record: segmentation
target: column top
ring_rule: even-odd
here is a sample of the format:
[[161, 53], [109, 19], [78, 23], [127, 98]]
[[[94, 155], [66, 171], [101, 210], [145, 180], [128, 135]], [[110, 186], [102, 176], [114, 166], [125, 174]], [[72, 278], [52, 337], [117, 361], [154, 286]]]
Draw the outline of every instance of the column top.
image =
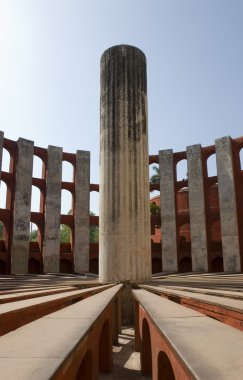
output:
[[122, 45], [116, 45], [111, 47], [104, 51], [101, 57], [101, 63], [107, 56], [124, 55], [134, 55], [139, 56], [139, 57], [144, 59], [145, 63], [146, 61], [146, 57], [143, 51], [140, 49], [134, 46], [125, 44], [120, 44]]

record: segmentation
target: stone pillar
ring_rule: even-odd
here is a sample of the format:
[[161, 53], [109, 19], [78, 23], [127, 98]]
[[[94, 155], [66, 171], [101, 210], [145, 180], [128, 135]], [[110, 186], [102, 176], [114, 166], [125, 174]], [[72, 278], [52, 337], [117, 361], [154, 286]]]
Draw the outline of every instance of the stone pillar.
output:
[[44, 273], [51, 272], [59, 272], [60, 262], [60, 224], [61, 202], [61, 191], [62, 169], [62, 148], [52, 146], [48, 146], [47, 154], [46, 182], [45, 214], [45, 227], [44, 238], [43, 255]]
[[237, 212], [234, 172], [231, 139], [229, 136], [215, 140], [217, 167], [219, 200], [221, 229], [223, 253], [224, 269], [226, 271], [234, 272], [242, 270], [241, 268], [239, 234]]
[[160, 184], [160, 197], [161, 219], [162, 247], [162, 259], [163, 271], [173, 272], [178, 270], [177, 247], [176, 213], [175, 192], [175, 178], [173, 158], [173, 152], [170, 148], [169, 150], [165, 150], [159, 151]]
[[2, 161], [2, 156], [3, 146], [4, 134], [1, 130], [0, 132], [0, 181], [1, 181]]
[[11, 274], [28, 274], [28, 268], [29, 246], [30, 224], [31, 201], [32, 179], [33, 162], [34, 142], [20, 138], [17, 142], [17, 150], [18, 148], [16, 167], [15, 190], [14, 200], [13, 221], [13, 230], [11, 250]]
[[142, 281], [151, 279], [150, 215], [149, 204], [148, 142], [147, 137], [147, 100], [146, 77], [146, 57], [140, 50], [132, 46], [120, 45], [111, 48], [105, 51], [101, 59], [101, 137], [100, 168], [100, 225], [99, 246], [100, 250], [99, 269], [99, 274], [101, 281]]
[[89, 215], [90, 193], [90, 153], [85, 151], [77, 151], [76, 158], [75, 185], [75, 196], [74, 219], [74, 271], [77, 273], [83, 273], [89, 271]]
[[192, 271], [207, 272], [208, 270], [207, 241], [206, 219], [205, 196], [202, 157], [202, 152], [201, 145], [193, 145], [187, 147], [188, 176], [189, 199], [190, 213], [191, 246], [192, 258]]

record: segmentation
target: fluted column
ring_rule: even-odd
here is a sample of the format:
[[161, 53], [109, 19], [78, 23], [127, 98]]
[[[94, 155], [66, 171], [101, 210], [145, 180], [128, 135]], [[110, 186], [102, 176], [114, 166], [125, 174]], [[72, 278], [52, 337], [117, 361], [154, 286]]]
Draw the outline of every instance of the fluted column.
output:
[[100, 245], [99, 274], [101, 281], [143, 281], [151, 278], [150, 218], [149, 205], [148, 143], [147, 136], [147, 100], [146, 77], [146, 57], [140, 50], [132, 46], [120, 45], [111, 48], [105, 51], [101, 59], [101, 124], [100, 181]]

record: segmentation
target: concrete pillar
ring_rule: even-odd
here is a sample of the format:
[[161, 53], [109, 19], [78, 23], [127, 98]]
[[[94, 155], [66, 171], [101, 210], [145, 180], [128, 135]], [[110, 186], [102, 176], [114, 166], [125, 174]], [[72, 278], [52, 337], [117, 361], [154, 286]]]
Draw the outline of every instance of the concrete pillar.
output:
[[235, 185], [232, 150], [231, 139], [229, 136], [215, 140], [217, 167], [219, 200], [221, 229], [223, 253], [224, 270], [232, 272], [239, 271], [241, 270], [239, 235], [236, 200]]
[[0, 181], [1, 181], [2, 161], [3, 143], [4, 137], [4, 134], [1, 130], [0, 132]]
[[120, 45], [111, 48], [105, 51], [101, 59], [101, 137], [100, 168], [100, 245], [99, 274], [101, 281], [142, 281], [151, 279], [150, 215], [149, 204], [148, 142], [147, 137], [147, 100], [146, 77], [146, 57], [140, 50], [132, 46]]
[[48, 150], [46, 174], [46, 187], [45, 210], [45, 228], [44, 237], [43, 256], [44, 272], [59, 272], [60, 262], [60, 223], [61, 201], [61, 191], [62, 169], [62, 148], [52, 146], [48, 146]]
[[170, 148], [169, 150], [165, 150], [159, 151], [160, 182], [160, 197], [161, 219], [162, 245], [162, 259], [163, 271], [173, 272], [174, 271], [178, 271], [177, 246], [176, 219], [175, 187], [175, 178], [173, 158], [173, 152]]
[[11, 250], [11, 274], [28, 274], [28, 268], [29, 246], [30, 224], [31, 198], [32, 182], [34, 142], [20, 138], [17, 142], [17, 150], [18, 148], [16, 167], [15, 190], [14, 200], [13, 221], [13, 230]]
[[75, 185], [75, 196], [74, 219], [74, 271], [77, 273], [83, 273], [89, 271], [89, 215], [90, 193], [90, 153], [85, 151], [77, 151], [76, 158]]
[[190, 213], [191, 246], [192, 262], [192, 271], [207, 272], [208, 270], [207, 241], [206, 216], [205, 199], [203, 170], [201, 145], [193, 145], [187, 147], [188, 176], [189, 199]]

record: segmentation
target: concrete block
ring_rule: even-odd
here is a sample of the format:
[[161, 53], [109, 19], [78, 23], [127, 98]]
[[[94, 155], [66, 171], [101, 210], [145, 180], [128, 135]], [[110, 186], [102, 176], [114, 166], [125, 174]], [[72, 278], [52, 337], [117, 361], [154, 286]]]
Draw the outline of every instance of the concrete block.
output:
[[44, 241], [43, 254], [44, 272], [59, 272], [60, 262], [60, 224], [61, 202], [61, 191], [62, 169], [62, 148], [52, 146], [48, 146], [47, 170], [46, 175], [46, 188], [45, 211], [45, 226]]
[[161, 218], [162, 242], [162, 259], [163, 271], [178, 271], [177, 246], [176, 221], [176, 214], [175, 191], [175, 177], [173, 159], [173, 152], [170, 148], [170, 150], [165, 150], [159, 151], [160, 182], [160, 196]]
[[207, 240], [206, 218], [205, 201], [204, 182], [202, 160], [202, 152], [201, 145], [193, 145], [187, 147], [188, 175], [189, 202], [190, 208], [190, 220], [191, 242], [192, 268], [193, 271], [201, 271], [203, 272], [208, 271]]
[[89, 219], [90, 197], [90, 152], [82, 151], [77, 151], [76, 156], [75, 186], [75, 196], [74, 219], [74, 269], [75, 273], [83, 273], [89, 271]]
[[236, 195], [235, 188], [235, 183], [232, 151], [231, 138], [228, 136], [215, 140], [216, 152], [217, 168], [218, 180], [218, 187], [219, 197], [220, 213], [221, 229], [223, 253], [224, 270], [232, 272], [240, 271], [241, 269], [240, 255], [239, 232], [237, 213]]
[[14, 274], [24, 274], [28, 273], [29, 240], [30, 228], [31, 195], [32, 185], [33, 155], [34, 142], [20, 138], [17, 142], [18, 153], [17, 154], [15, 190], [14, 200], [13, 223], [13, 235], [11, 249], [11, 272]]

